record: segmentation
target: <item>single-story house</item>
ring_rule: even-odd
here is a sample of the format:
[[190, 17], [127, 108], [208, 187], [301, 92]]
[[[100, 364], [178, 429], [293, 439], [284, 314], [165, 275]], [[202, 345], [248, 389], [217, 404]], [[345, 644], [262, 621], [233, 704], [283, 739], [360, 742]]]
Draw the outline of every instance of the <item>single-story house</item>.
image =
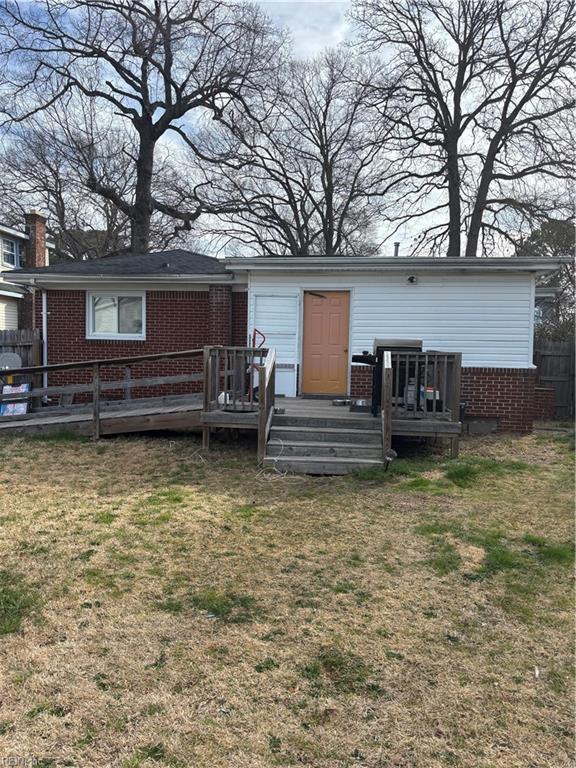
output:
[[421, 340], [423, 349], [462, 353], [462, 398], [471, 417], [496, 419], [500, 430], [526, 432], [532, 428], [535, 382], [533, 351], [536, 279], [558, 267], [551, 259], [481, 258], [475, 260], [383, 257], [232, 258], [218, 259], [186, 250], [108, 257], [97, 260], [22, 269], [11, 276], [12, 281], [35, 291], [37, 325], [42, 328], [45, 364], [191, 349], [209, 345], [251, 345], [253, 337], [277, 351], [276, 393], [287, 395], [346, 395], [363, 398], [370, 394], [371, 368], [352, 362], [352, 356], [371, 349], [375, 338]]

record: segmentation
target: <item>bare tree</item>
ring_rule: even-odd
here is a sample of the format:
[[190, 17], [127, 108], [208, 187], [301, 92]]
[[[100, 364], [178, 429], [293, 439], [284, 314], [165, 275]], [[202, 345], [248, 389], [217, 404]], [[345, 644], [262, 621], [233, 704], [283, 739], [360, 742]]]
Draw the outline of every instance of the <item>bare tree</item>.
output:
[[229, 160], [208, 168], [204, 194], [214, 209], [231, 200], [238, 201], [231, 213], [220, 217], [225, 240], [239, 242], [261, 254], [302, 256], [317, 255], [353, 255], [374, 253], [379, 233], [377, 228], [391, 188], [399, 183], [399, 176], [390, 177], [383, 150], [387, 133], [386, 101], [373, 85], [382, 78], [382, 68], [369, 61], [355, 63], [343, 51], [326, 53], [311, 62], [287, 61], [273, 89], [268, 90], [259, 104], [251, 107], [251, 119], [225, 111], [219, 121], [219, 131], [210, 138], [219, 148], [220, 157], [227, 156]]
[[365, 50], [380, 51], [387, 57], [398, 100], [404, 108], [397, 124], [397, 150], [406, 167], [412, 170], [412, 192], [406, 199], [407, 210], [398, 220], [399, 224], [423, 217], [427, 223], [417, 243], [428, 242], [434, 252], [446, 248], [446, 256], [459, 257], [465, 241], [464, 256], [473, 257], [486, 247], [485, 236], [514, 242], [520, 226], [547, 218], [551, 208], [560, 211], [558, 200], [539, 207], [535, 186], [553, 188], [571, 176], [574, 169], [565, 117], [574, 106], [573, 90], [575, 41], [575, 6], [572, 0], [365, 0], [356, 0], [353, 11]]
[[242, 111], [250, 92], [261, 88], [274, 62], [271, 28], [265, 17], [252, 5], [211, 0], [46, 0], [30, 3], [1, 0], [0, 5], [0, 31], [2, 35], [2, 63], [12, 85], [12, 99], [4, 101], [4, 110], [11, 121], [24, 121], [52, 104], [66, 110], [70, 94], [95, 102], [99, 109], [120, 119], [135, 133], [134, 188], [125, 189], [98, 174], [89, 174], [86, 180], [92, 192], [111, 202], [131, 223], [130, 249], [138, 253], [149, 249], [152, 218], [155, 212], [172, 217], [187, 229], [203, 211], [203, 206], [191, 194], [184, 208], [174, 206], [171, 200], [157, 194], [154, 181], [158, 151], [171, 133], [175, 140], [193, 143], [195, 115], [207, 111], [216, 116], [232, 102]]

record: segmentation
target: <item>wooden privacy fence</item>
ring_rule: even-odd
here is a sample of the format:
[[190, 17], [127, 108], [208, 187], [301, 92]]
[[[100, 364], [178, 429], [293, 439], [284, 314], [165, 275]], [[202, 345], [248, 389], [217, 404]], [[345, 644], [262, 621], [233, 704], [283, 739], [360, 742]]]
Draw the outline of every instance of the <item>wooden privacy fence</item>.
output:
[[555, 411], [555, 417], [560, 420], [569, 420], [573, 418], [575, 393], [574, 385], [575, 375], [575, 354], [574, 343], [569, 341], [560, 341], [540, 340], [534, 354], [534, 362], [537, 367], [538, 385], [554, 389]]
[[17, 330], [10, 330], [0, 331], [0, 353], [13, 353], [18, 354], [22, 361], [22, 366], [27, 367], [41, 365], [41, 355], [42, 345], [40, 331], [37, 329], [19, 329]]

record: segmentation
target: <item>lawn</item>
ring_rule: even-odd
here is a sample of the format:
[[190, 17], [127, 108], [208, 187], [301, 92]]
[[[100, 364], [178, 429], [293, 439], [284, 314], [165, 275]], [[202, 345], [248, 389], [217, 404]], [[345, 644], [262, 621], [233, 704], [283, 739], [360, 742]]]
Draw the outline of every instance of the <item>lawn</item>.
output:
[[457, 462], [440, 455], [394, 461], [391, 471], [344, 478], [283, 477], [257, 470], [254, 453], [241, 444], [232, 450], [222, 446], [203, 457], [196, 436], [106, 439], [102, 441], [3, 438], [0, 482], [0, 756], [37, 757], [37, 766], [229, 768], [284, 766], [398, 768], [561, 768], [572, 765], [572, 704], [573, 496], [569, 441], [552, 436], [465, 440]]

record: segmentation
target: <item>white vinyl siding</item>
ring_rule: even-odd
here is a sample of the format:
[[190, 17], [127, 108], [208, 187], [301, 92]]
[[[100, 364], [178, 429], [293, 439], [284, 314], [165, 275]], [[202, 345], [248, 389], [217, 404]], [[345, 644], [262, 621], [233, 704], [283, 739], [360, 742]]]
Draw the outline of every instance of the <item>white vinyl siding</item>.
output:
[[[464, 367], [532, 368], [532, 345], [534, 302], [534, 277], [527, 273], [512, 273], [473, 274], [468, 273], [420, 274], [415, 284], [407, 283], [408, 274], [342, 273], [309, 274], [294, 272], [287, 274], [252, 273], [250, 279], [249, 314], [249, 329], [257, 327], [274, 341], [279, 357], [287, 362], [300, 363], [301, 347], [299, 332], [303, 290], [351, 290], [350, 356], [372, 348], [374, 338], [422, 339], [424, 349], [462, 352]], [[275, 335], [279, 317], [278, 306], [291, 299], [292, 314], [285, 326], [288, 332], [282, 336]], [[276, 297], [266, 311], [261, 297]], [[265, 343], [273, 347], [272, 340]]]
[[14, 330], [18, 329], [18, 299], [13, 300], [5, 297], [0, 297], [0, 331], [7, 330]]
[[260, 293], [253, 298], [253, 322], [250, 327], [250, 334], [255, 327], [266, 336], [263, 345], [268, 348], [275, 348], [277, 352], [276, 384], [278, 392], [290, 396], [296, 396], [296, 363], [298, 355], [298, 335], [299, 301], [298, 296], [267, 294]]

